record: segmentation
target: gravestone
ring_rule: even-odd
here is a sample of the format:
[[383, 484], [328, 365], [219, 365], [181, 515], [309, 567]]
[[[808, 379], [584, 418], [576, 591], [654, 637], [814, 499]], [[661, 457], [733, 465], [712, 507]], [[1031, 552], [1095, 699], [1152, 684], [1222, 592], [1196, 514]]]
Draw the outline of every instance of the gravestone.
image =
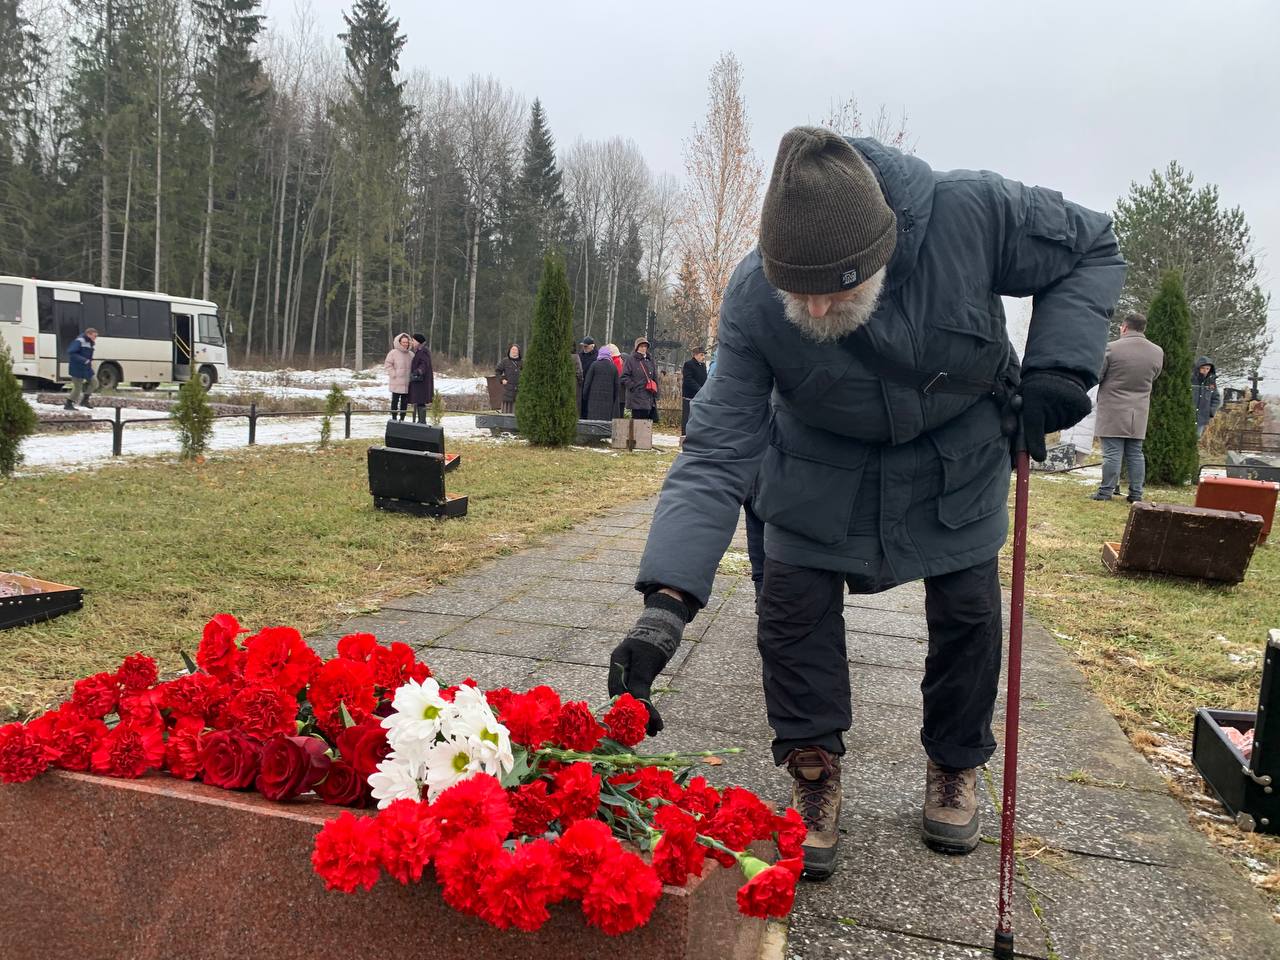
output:
[[1074, 443], [1062, 443], [1047, 448], [1045, 462], [1031, 461], [1031, 470], [1050, 472], [1058, 472], [1068, 470], [1077, 466], [1077, 449]]

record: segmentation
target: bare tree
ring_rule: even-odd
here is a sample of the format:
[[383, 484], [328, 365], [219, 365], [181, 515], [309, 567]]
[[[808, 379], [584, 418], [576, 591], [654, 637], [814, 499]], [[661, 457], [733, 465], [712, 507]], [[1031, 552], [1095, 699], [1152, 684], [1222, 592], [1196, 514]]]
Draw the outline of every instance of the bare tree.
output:
[[708, 106], [704, 124], [695, 127], [693, 137], [684, 143], [684, 157], [688, 179], [685, 214], [680, 223], [680, 238], [706, 298], [706, 341], [709, 346], [716, 341], [720, 303], [732, 270], [754, 243], [758, 227], [763, 170], [750, 145], [750, 126], [741, 90], [741, 68], [733, 53], [724, 53], [711, 69], [708, 87]]
[[848, 137], [868, 137], [909, 154], [914, 154], [917, 142], [910, 135], [907, 128], [908, 116], [904, 108], [896, 120], [892, 118], [886, 105], [881, 104], [874, 118], [867, 122], [862, 114], [856, 95], [851, 95], [840, 103], [833, 102], [829, 105], [828, 112], [820, 125]]
[[676, 224], [681, 210], [682, 196], [678, 182], [672, 175], [663, 173], [650, 185], [644, 215], [642, 236], [644, 245], [644, 257], [642, 265], [648, 312], [656, 312], [667, 290], [672, 259]]
[[605, 341], [612, 341], [614, 337], [614, 323], [619, 275], [624, 244], [630, 224], [637, 220], [650, 185], [651, 177], [648, 167], [637, 145], [632, 140], [615, 137], [603, 144], [600, 153], [602, 163], [607, 275], [606, 286]]
[[590, 283], [592, 258], [597, 254], [605, 216], [605, 196], [602, 148], [600, 144], [579, 139], [566, 154], [563, 166], [569, 204], [579, 228], [582, 253], [583, 300], [580, 314], [583, 319], [583, 336], [590, 335], [593, 306]]

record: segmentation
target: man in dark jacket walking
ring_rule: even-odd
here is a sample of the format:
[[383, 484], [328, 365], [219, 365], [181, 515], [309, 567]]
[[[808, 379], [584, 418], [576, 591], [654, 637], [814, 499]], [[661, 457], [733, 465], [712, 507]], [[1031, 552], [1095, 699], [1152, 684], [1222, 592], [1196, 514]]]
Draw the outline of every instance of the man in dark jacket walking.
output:
[[681, 433], [686, 433], [689, 418], [691, 401], [695, 398], [707, 379], [707, 369], [705, 361], [705, 350], [699, 345], [693, 349], [691, 358], [685, 361], [682, 368], [682, 410]]
[[1209, 356], [1201, 356], [1197, 361], [1192, 377], [1192, 388], [1197, 420], [1197, 437], [1201, 436], [1221, 406], [1222, 400], [1216, 381], [1216, 368]]
[[[609, 688], [648, 701], [652, 683], [677, 649], [684, 625], [705, 602], [750, 485], [759, 473], [755, 509], [766, 524], [764, 586], [758, 605], [758, 639], [775, 762], [786, 765], [794, 780], [793, 802], [810, 830], [804, 849], [806, 876], [823, 879], [834, 870], [841, 799], [840, 760], [852, 720], [841, 594], [875, 592], [923, 578], [929, 634], [921, 738], [927, 758], [922, 833], [930, 847], [968, 853], [979, 843], [975, 772], [995, 751], [991, 720], [997, 690], [1002, 634], [997, 556], [1006, 537], [1013, 392], [1017, 391], [1029, 453], [1044, 460], [1045, 434], [1077, 423], [1091, 409], [1086, 391], [1096, 383], [1125, 268], [1108, 218], [1044, 188], [1031, 188], [989, 172], [935, 172], [922, 161], [868, 139], [846, 140], [828, 130], [796, 127], [783, 137], [764, 202], [759, 246], [740, 263], [724, 292], [716, 367], [692, 411], [685, 446], [666, 479], [638, 574], [646, 611], [610, 658]], [[1000, 295], [1036, 298], [1022, 370], [1006, 334]], [[650, 733], [662, 729], [661, 717], [650, 705]]]
[[68, 374], [72, 381], [71, 395], [64, 405], [65, 410], [74, 410], [77, 403], [84, 408], [91, 408], [90, 397], [92, 391], [94, 374], [92, 367], [95, 345], [98, 334], [95, 328], [88, 328], [71, 343], [67, 350]]

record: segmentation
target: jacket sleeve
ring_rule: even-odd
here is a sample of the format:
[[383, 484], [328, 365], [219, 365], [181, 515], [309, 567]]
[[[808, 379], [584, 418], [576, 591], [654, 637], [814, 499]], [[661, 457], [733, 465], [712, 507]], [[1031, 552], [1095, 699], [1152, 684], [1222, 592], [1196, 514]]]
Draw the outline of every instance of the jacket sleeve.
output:
[[742, 504], [753, 482], [769, 442], [770, 402], [774, 376], [768, 363], [743, 334], [735, 317], [736, 305], [731, 292], [721, 311], [721, 337], [715, 373], [698, 393], [698, 403], [693, 405], [684, 448], [666, 477], [641, 563], [636, 585], [640, 591], [662, 586], [678, 589], [691, 598], [698, 609], [707, 603], [717, 568], [737, 526]]
[[1109, 322], [1124, 282], [1125, 266], [1108, 216], [1064, 200], [1059, 192], [1040, 187], [1031, 187], [993, 175], [989, 178], [999, 225], [993, 291], [1001, 295], [1035, 298], [1022, 370], [1061, 368], [1081, 376], [1087, 388], [1097, 384], [1108, 337]]
[[69, 362], [82, 357], [82, 340], [78, 337], [71, 342], [67, 349], [67, 357]]
[[1216, 415], [1222, 404], [1222, 396], [1219, 390], [1215, 378], [1211, 383], [1210, 405], [1209, 414], [1211, 418]]

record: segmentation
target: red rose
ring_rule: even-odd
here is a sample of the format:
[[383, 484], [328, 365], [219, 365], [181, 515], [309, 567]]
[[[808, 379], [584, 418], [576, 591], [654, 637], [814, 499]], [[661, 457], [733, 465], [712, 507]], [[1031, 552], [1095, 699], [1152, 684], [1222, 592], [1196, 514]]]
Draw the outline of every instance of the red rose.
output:
[[478, 916], [483, 908], [483, 889], [485, 881], [504, 852], [500, 840], [491, 829], [484, 828], [466, 830], [442, 844], [435, 857], [435, 868], [443, 899], [454, 909], [467, 914]]
[[172, 776], [182, 779], [194, 780], [201, 770], [201, 740], [204, 729], [204, 721], [198, 718], [185, 717], [180, 719], [170, 731], [165, 747], [165, 767]]
[[633, 747], [640, 743], [645, 737], [646, 726], [649, 719], [648, 711], [644, 704], [637, 700], [628, 693], [624, 693], [616, 699], [613, 705], [603, 717], [603, 721], [611, 738], [625, 747]]
[[665, 805], [657, 810], [654, 819], [654, 827], [662, 831], [662, 835], [653, 849], [652, 864], [662, 881], [676, 886], [684, 886], [688, 877], [701, 875], [705, 859], [706, 849], [697, 840], [698, 825], [692, 816], [675, 806]]
[[540, 837], [548, 830], [550, 821], [556, 818], [556, 804], [548, 795], [548, 784], [546, 780], [540, 779], [511, 790], [508, 794], [513, 811], [514, 822], [513, 831], [516, 835]]
[[653, 868], [635, 853], [623, 851], [607, 859], [600, 865], [582, 899], [582, 911], [587, 922], [613, 937], [641, 926], [647, 922], [662, 893], [662, 884]]
[[276, 734], [293, 735], [297, 732], [296, 720], [298, 709], [297, 698], [282, 689], [267, 685], [255, 684], [244, 687], [230, 702], [226, 713], [231, 726], [250, 736], [264, 740]]
[[196, 661], [201, 669], [225, 682], [231, 682], [238, 677], [242, 668], [243, 655], [236, 645], [237, 635], [248, 630], [241, 628], [236, 618], [228, 614], [217, 614], [205, 625], [201, 641], [197, 649]]
[[181, 676], [158, 686], [160, 708], [170, 712], [172, 718], [176, 719], [185, 717], [200, 718], [208, 725], [212, 724], [220, 708], [230, 696], [230, 690], [224, 683], [209, 673], [198, 672]]
[[126, 692], [135, 693], [148, 689], [158, 681], [158, 671], [155, 660], [139, 652], [125, 658], [115, 676]]
[[204, 783], [226, 789], [243, 789], [252, 786], [258, 772], [262, 745], [256, 740], [237, 731], [219, 731], [210, 732], [202, 738], [201, 751], [201, 765]]
[[29, 735], [23, 724], [14, 722], [0, 728], [0, 783], [20, 783], [28, 781], [46, 770], [50, 762], [50, 752], [37, 740]]
[[429, 812], [428, 805], [412, 799], [398, 799], [377, 814], [380, 836], [379, 857], [383, 866], [392, 877], [402, 884], [419, 881], [426, 865], [435, 851], [439, 838], [436, 822]]
[[802, 846], [807, 834], [807, 829], [800, 814], [794, 808], [787, 808], [784, 815], [780, 817], [775, 816], [773, 821], [780, 858], [788, 859], [802, 856]]
[[288, 801], [312, 789], [317, 782], [324, 778], [331, 763], [325, 742], [315, 737], [288, 737], [277, 735], [267, 740], [262, 747], [259, 769], [255, 782], [256, 790], [271, 801]]
[[387, 740], [386, 731], [382, 726], [378, 718], [374, 717], [345, 729], [337, 736], [337, 745], [340, 756], [355, 767], [362, 779], [366, 779], [376, 771], [378, 765], [390, 752], [390, 746]]
[[366, 807], [370, 794], [366, 778], [360, 776], [354, 767], [342, 760], [333, 760], [330, 765], [326, 776], [313, 787], [316, 793], [326, 804], [359, 808]]
[[554, 735], [554, 741], [570, 751], [592, 752], [606, 733], [595, 718], [587, 704], [581, 701], [575, 701], [563, 705], [559, 714]]
[[244, 642], [244, 678], [247, 683], [269, 684], [294, 694], [304, 687], [323, 662], [307, 645], [298, 631], [291, 627], [278, 626], [265, 628]]
[[594, 774], [590, 763], [580, 762], [571, 764], [556, 772], [554, 779], [555, 790], [553, 797], [561, 827], [566, 827], [577, 820], [594, 818], [600, 805], [599, 795], [601, 778]]
[[561, 707], [559, 695], [548, 686], [537, 686], [523, 694], [514, 694], [507, 698], [497, 718], [508, 727], [512, 741], [534, 748], [539, 747], [555, 733]]
[[605, 860], [618, 854], [623, 850], [606, 823], [595, 819], [577, 821], [564, 830], [556, 843], [562, 868], [562, 889], [565, 896], [579, 897], [585, 892], [598, 868]]
[[138, 778], [151, 769], [160, 767], [163, 763], [165, 752], [162, 726], [139, 726], [126, 721], [120, 723], [100, 738], [91, 758], [92, 770], [96, 773], [125, 778]]
[[347, 712], [355, 723], [360, 723], [371, 715], [377, 704], [373, 689], [372, 674], [368, 665], [355, 661], [336, 658], [325, 663], [315, 674], [308, 690], [308, 698], [311, 703], [320, 729], [334, 741], [345, 727], [341, 709], [344, 705]]
[[528, 932], [539, 930], [549, 918], [548, 904], [559, 899], [561, 869], [554, 846], [543, 838], [517, 846], [511, 855], [499, 858], [483, 885], [481, 900], [481, 918], [499, 929], [515, 928]]
[[77, 710], [85, 716], [94, 719], [101, 719], [116, 710], [120, 691], [115, 675], [111, 673], [99, 673], [75, 682], [72, 702]]
[[424, 664], [417, 662], [413, 649], [405, 643], [393, 642], [389, 648], [377, 647], [373, 649], [369, 661], [372, 670], [374, 686], [385, 690], [389, 695], [410, 679], [420, 682], [431, 675], [430, 669]]
[[359, 817], [345, 811], [336, 818], [327, 822], [317, 836], [311, 860], [314, 870], [324, 881], [326, 889], [350, 893], [358, 887], [367, 890], [373, 887], [380, 875], [379, 860], [379, 829], [375, 818], [366, 816]]
[[796, 885], [803, 868], [802, 859], [797, 857], [768, 866], [750, 857], [746, 869], [750, 871], [755, 864], [759, 864], [758, 870], [737, 893], [737, 900], [740, 912], [751, 917], [784, 917], [790, 912], [794, 899]]
[[378, 643], [376, 637], [370, 633], [352, 633], [341, 638], [337, 645], [337, 653], [340, 658], [361, 662], [367, 662]]

